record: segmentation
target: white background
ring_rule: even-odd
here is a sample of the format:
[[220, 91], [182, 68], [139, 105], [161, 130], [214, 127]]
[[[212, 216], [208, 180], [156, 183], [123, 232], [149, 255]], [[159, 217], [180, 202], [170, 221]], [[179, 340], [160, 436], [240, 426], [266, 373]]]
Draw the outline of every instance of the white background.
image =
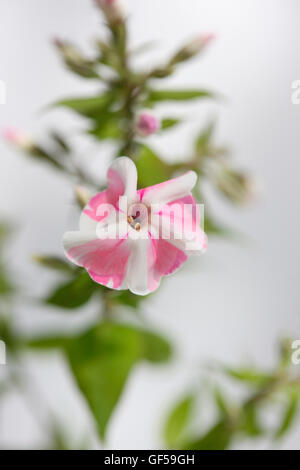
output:
[[[189, 122], [179, 131], [153, 140], [152, 145], [163, 151], [166, 159], [180, 158], [188, 154], [192, 137], [210, 116], [218, 116], [218, 141], [231, 145], [233, 161], [259, 175], [263, 188], [257, 201], [247, 209], [234, 209], [218, 197], [213, 196], [215, 214], [244, 235], [231, 240], [210, 240], [208, 252], [201, 258], [194, 259], [178, 274], [164, 282], [158, 294], [145, 305], [146, 322], [164, 331], [176, 343], [177, 359], [172, 365], [163, 367], [139, 366], [130, 378], [121, 402], [112, 420], [106, 446], [110, 448], [153, 448], [161, 446], [160, 433], [162, 418], [171, 402], [191, 385], [200, 382], [200, 366], [214, 359], [234, 365], [253, 362], [262, 367], [272, 367], [277, 357], [276, 345], [279, 338], [288, 335], [295, 339], [300, 337], [299, 320], [299, 233], [300, 107], [291, 103], [291, 83], [300, 77], [300, 3], [296, 0], [129, 0], [131, 44], [154, 40], [157, 46], [140, 64], [160, 63], [174, 49], [195, 34], [213, 31], [217, 37], [204, 57], [180, 69], [177, 75], [163, 85], [204, 86], [220, 92], [227, 98], [219, 104], [193, 105], [189, 108], [176, 105], [166, 108], [186, 117]], [[45, 106], [61, 97], [89, 93], [96, 88], [95, 84], [76, 78], [64, 70], [51, 42], [54, 37], [76, 40], [86, 51], [91, 50], [92, 38], [104, 34], [101, 18], [90, 0], [2, 0], [0, 7], [0, 79], [7, 83], [7, 105], [0, 105], [0, 126], [14, 125], [40, 137], [49, 125], [67, 131], [79, 159], [85, 159], [95, 178], [102, 180], [110, 149], [73, 136], [83, 123], [64, 111], [45, 112]], [[70, 183], [46, 167], [28, 160], [0, 140], [0, 214], [15, 221], [17, 230], [14, 249], [7, 253], [7, 260], [25, 294], [40, 295], [54, 279], [29, 262], [33, 253], [61, 253], [61, 237], [64, 230], [76, 228], [76, 215]], [[72, 446], [93, 427], [84, 402], [73, 386], [71, 376], [58, 354], [37, 359], [27, 358], [37, 393], [71, 432]], [[42, 446], [45, 437], [27, 409], [34, 407], [12, 394], [1, 410], [0, 444], [12, 447]], [[74, 328], [92, 316], [94, 310], [77, 314], [41, 309], [38, 304], [24, 308], [21, 301], [17, 307], [20, 327], [28, 331], [40, 328]], [[284, 448], [299, 448], [299, 424], [282, 444]], [[206, 405], [200, 402], [200, 415], [205, 421]], [[265, 448], [266, 442], [253, 442], [248, 446]]]

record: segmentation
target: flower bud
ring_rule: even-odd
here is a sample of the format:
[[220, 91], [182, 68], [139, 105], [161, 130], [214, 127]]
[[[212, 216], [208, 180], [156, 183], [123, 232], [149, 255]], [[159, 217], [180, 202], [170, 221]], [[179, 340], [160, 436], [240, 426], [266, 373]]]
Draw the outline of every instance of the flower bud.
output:
[[233, 202], [237, 204], [242, 205], [247, 204], [253, 201], [256, 197], [258, 192], [258, 187], [257, 182], [252, 176], [247, 174], [243, 172], [232, 169], [225, 165], [220, 165], [217, 169], [214, 174], [214, 179], [217, 186], [220, 191], [229, 199]]
[[126, 17], [126, 9], [124, 4], [122, 0], [95, 0], [97, 6], [101, 8], [109, 23], [123, 23]]
[[5, 140], [20, 148], [21, 150], [30, 151], [35, 147], [34, 141], [28, 136], [20, 130], [13, 128], [7, 127], [9, 128], [4, 129], [3, 133], [2, 133]]
[[94, 62], [84, 57], [82, 53], [73, 45], [69, 42], [64, 41], [56, 37], [54, 40], [55, 47], [56, 46], [61, 54], [63, 60], [66, 65], [70, 70], [79, 75], [86, 78], [98, 78], [99, 76], [95, 69], [95, 65]]
[[193, 57], [202, 51], [216, 36], [212, 33], [208, 33], [206, 34], [200, 35], [196, 37], [179, 50], [172, 59], [172, 63], [176, 63], [184, 61], [189, 59]]
[[138, 135], [142, 137], [147, 137], [158, 131], [160, 127], [160, 124], [158, 118], [153, 114], [151, 110], [144, 110], [137, 114], [135, 121], [135, 130]]
[[91, 198], [92, 197], [89, 191], [84, 187], [80, 185], [76, 185], [74, 189], [76, 200], [81, 208], [83, 208], [87, 205]]

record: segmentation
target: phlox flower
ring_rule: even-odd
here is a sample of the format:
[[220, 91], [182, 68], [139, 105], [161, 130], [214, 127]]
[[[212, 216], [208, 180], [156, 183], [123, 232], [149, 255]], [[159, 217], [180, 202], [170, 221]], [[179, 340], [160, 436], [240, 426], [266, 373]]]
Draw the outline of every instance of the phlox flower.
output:
[[138, 295], [145, 295], [157, 289], [163, 276], [173, 273], [185, 262], [190, 254], [202, 252], [206, 247], [206, 237], [200, 226], [200, 211], [191, 193], [197, 179], [196, 172], [189, 171], [181, 176], [153, 186], [137, 190], [137, 171], [134, 162], [126, 157], [120, 157], [113, 162], [107, 172], [107, 189], [95, 195], [83, 210], [80, 217], [79, 230], [65, 233], [63, 243], [66, 256], [74, 263], [86, 269], [92, 279], [98, 283], [114, 289], [128, 289]]

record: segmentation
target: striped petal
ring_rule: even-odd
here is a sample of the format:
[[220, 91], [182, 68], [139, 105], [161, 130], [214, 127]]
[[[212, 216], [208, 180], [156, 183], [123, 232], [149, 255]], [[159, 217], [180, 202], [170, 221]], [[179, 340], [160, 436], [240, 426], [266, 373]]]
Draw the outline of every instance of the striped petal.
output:
[[197, 180], [197, 176], [194, 171], [190, 171], [181, 176], [156, 185], [145, 188], [137, 192], [139, 196], [141, 202], [151, 205], [152, 204], [167, 204], [171, 202], [179, 199], [189, 194], [195, 185]]
[[95, 238], [95, 234], [91, 233], [75, 232], [68, 232], [64, 235], [63, 242], [66, 256], [74, 263], [86, 269], [93, 280], [98, 283], [116, 289], [120, 288], [126, 276], [128, 260], [130, 255], [130, 244], [126, 237], [121, 239], [112, 239], [108, 238], [104, 239]]

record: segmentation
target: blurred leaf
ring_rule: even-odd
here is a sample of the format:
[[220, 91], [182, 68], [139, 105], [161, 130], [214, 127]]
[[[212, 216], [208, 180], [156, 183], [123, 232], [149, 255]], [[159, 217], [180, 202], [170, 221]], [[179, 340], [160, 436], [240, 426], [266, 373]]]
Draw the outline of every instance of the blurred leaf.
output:
[[136, 295], [129, 291], [130, 290], [125, 290], [123, 291], [117, 292], [112, 298], [113, 302], [122, 305], [128, 306], [134, 309], [138, 309], [140, 304], [144, 299], [144, 297], [142, 296]]
[[173, 409], [167, 419], [164, 431], [164, 436], [166, 444], [170, 448], [177, 448], [178, 444], [182, 441], [186, 433], [186, 429], [189, 423], [192, 413], [195, 399], [194, 395], [188, 395], [178, 402]]
[[78, 338], [50, 339], [31, 341], [29, 346], [39, 348], [60, 346], [64, 349], [78, 384], [90, 407], [98, 426], [99, 434], [103, 439], [111, 415], [119, 399], [132, 367], [141, 360], [147, 360], [151, 362], [161, 362], [169, 359], [171, 352], [170, 347], [166, 340], [154, 333], [132, 326], [105, 322], [81, 334]]
[[101, 119], [102, 113], [107, 111], [111, 104], [113, 103], [115, 96], [112, 92], [108, 92], [101, 95], [87, 98], [77, 98], [62, 100], [54, 104], [57, 106], [66, 107], [86, 117], [94, 119]]
[[184, 449], [189, 450], [224, 450], [228, 448], [230, 444], [233, 437], [233, 431], [228, 426], [225, 421], [220, 421], [206, 434], [198, 439], [185, 444]]
[[14, 290], [12, 285], [4, 269], [5, 268], [0, 267], [0, 296], [5, 296], [11, 294], [13, 291]]
[[287, 368], [290, 364], [291, 358], [292, 340], [289, 338], [282, 338], [280, 341], [279, 346], [280, 362], [280, 366], [283, 368]]
[[180, 124], [181, 120], [176, 118], [163, 118], [161, 122], [161, 129], [164, 130], [172, 128], [177, 125]]
[[196, 99], [203, 98], [212, 98], [216, 96], [213, 93], [206, 90], [150, 90], [148, 99], [150, 102], [173, 101], [183, 101]]
[[291, 396], [284, 410], [280, 425], [278, 429], [275, 434], [275, 438], [277, 439], [282, 438], [291, 427], [293, 424], [296, 418], [298, 410], [299, 398], [296, 396]]
[[[1, 259], [2, 252], [1, 254], [0, 252], [0, 296], [6, 296], [10, 294], [14, 291], [14, 288], [12, 283], [10, 279], [9, 273], [7, 269], [6, 264]], [[0, 222], [0, 249], [3, 250], [5, 243], [6, 242], [8, 237], [11, 232], [11, 230], [9, 226], [2, 222], [1, 224]]]
[[247, 434], [248, 436], [253, 437], [261, 435], [263, 432], [258, 420], [258, 410], [253, 403], [252, 403], [243, 407], [241, 411], [242, 411], [242, 421], [241, 430]]
[[157, 334], [150, 331], [144, 330], [142, 339], [143, 343], [142, 347], [143, 349], [143, 358], [150, 362], [157, 363], [163, 362], [168, 360], [171, 356], [172, 351], [169, 343], [161, 336]]
[[220, 412], [221, 416], [228, 416], [230, 413], [230, 407], [227, 402], [227, 401], [221, 391], [217, 386], [214, 391], [214, 396], [217, 407]]
[[78, 268], [77, 268], [73, 266], [64, 259], [57, 256], [45, 255], [34, 255], [33, 258], [34, 261], [44, 267], [47, 268], [59, 271], [65, 272], [65, 273], [74, 275], [76, 272]]
[[115, 48], [108, 44], [103, 41], [98, 40], [96, 43], [97, 46], [101, 55], [98, 60], [99, 62], [100, 63], [106, 66], [111, 68], [118, 73], [122, 73], [122, 64], [120, 60], [120, 58]]
[[247, 368], [235, 369], [230, 368], [226, 368], [225, 372], [230, 376], [235, 379], [239, 381], [244, 382], [251, 385], [258, 386], [263, 386], [267, 383], [272, 379], [272, 376], [268, 374], [262, 373], [261, 372], [254, 369]]
[[9, 226], [6, 224], [2, 222], [0, 224], [0, 247], [1, 249], [4, 241], [5, 243], [5, 241], [9, 235], [11, 231]]
[[89, 301], [92, 296], [100, 286], [92, 281], [88, 273], [82, 270], [78, 276], [74, 279], [65, 283], [54, 289], [54, 290], [45, 301], [48, 304], [56, 306], [61, 308], [72, 309], [77, 308], [83, 305]]
[[89, 131], [89, 133], [98, 139], [102, 140], [103, 139], [118, 139], [122, 137], [122, 132], [120, 126], [120, 118], [115, 116], [111, 113], [108, 113], [104, 116], [102, 116], [102, 121], [97, 120], [97, 124], [94, 128]]
[[136, 160], [135, 161], [138, 173], [138, 184], [140, 188], [150, 186], [167, 180], [170, 176], [168, 165], [161, 160], [148, 146], [141, 145], [137, 153]]
[[35, 159], [39, 160], [44, 163], [44, 162], [49, 164], [57, 170], [61, 170], [64, 171], [65, 169], [63, 165], [58, 161], [56, 155], [50, 152], [41, 146], [36, 144], [35, 144], [30, 147], [26, 149], [25, 147], [23, 150], [24, 152]]
[[210, 122], [201, 132], [197, 138], [195, 142], [195, 151], [202, 154], [205, 153], [208, 148], [208, 147], [211, 142], [212, 138], [215, 128], [215, 122]]

